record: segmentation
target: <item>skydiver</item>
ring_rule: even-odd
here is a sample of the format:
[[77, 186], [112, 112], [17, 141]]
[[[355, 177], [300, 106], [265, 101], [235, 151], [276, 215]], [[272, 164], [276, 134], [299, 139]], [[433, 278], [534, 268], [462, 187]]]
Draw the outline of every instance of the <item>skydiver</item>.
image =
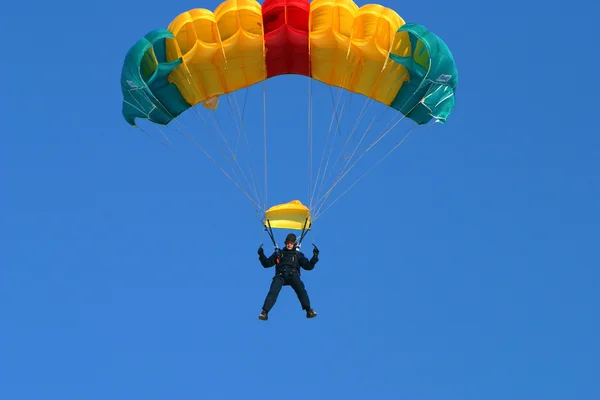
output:
[[318, 261], [319, 250], [314, 244], [313, 256], [309, 261], [301, 251], [297, 250], [295, 234], [289, 233], [285, 240], [285, 248], [281, 250], [276, 250], [268, 259], [265, 255], [261, 245], [258, 250], [259, 260], [264, 268], [268, 268], [275, 265], [275, 273], [268, 293], [265, 299], [259, 319], [264, 320], [268, 320], [268, 313], [274, 305], [276, 301], [282, 286], [291, 286], [296, 293], [307, 318], [313, 318], [318, 315], [310, 306], [310, 301], [303, 282], [300, 277], [300, 268], [307, 270], [312, 270]]

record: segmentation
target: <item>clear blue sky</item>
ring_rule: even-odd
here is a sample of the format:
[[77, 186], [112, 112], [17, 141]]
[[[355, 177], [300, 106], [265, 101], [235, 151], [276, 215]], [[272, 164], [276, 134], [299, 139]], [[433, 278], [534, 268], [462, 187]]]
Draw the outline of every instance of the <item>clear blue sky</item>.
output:
[[[8, 400], [75, 399], [232, 399], [591, 400], [600, 399], [599, 255], [600, 133], [595, 120], [598, 109], [598, 4], [592, 1], [416, 2], [386, 1], [408, 22], [422, 23], [443, 38], [453, 51], [460, 74], [456, 108], [447, 124], [419, 130], [319, 219], [302, 249], [309, 253], [313, 241], [321, 247], [321, 262], [303, 277], [318, 317], [307, 321], [291, 288], [285, 287], [267, 323], [256, 319], [274, 271], [261, 269], [255, 252], [260, 243], [271, 249], [247, 199], [199, 152], [179, 141], [184, 158], [127, 125], [121, 116], [120, 70], [124, 56], [131, 44], [154, 28], [165, 28], [178, 13], [197, 7], [215, 8], [218, 1], [109, 1], [101, 2], [6, 2], [0, 16], [3, 35], [0, 89], [2, 124], [0, 128], [0, 398]], [[292, 77], [275, 79], [268, 87], [269, 203], [306, 198], [306, 80]], [[253, 110], [245, 115], [246, 132], [263, 137], [263, 112]], [[314, 116], [316, 138], [328, 131], [332, 100], [319, 97], [330, 109]], [[249, 104], [262, 111], [261, 90]]]

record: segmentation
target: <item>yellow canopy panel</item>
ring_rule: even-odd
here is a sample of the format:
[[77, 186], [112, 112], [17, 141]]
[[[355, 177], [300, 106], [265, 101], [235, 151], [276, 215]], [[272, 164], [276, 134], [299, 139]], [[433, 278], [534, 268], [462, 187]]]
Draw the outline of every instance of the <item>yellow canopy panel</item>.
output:
[[268, 209], [265, 213], [265, 219], [264, 224], [268, 227], [267, 220], [272, 228], [278, 228], [298, 230], [309, 227], [311, 223], [310, 214], [310, 210], [298, 200], [294, 200], [287, 203], [276, 205]]
[[407, 33], [396, 35], [397, 30], [406, 22], [393, 10], [376, 4], [368, 4], [359, 8], [352, 0], [313, 0], [310, 5], [309, 28], [311, 73], [313, 78], [332, 86], [336, 86], [352, 92], [362, 94], [389, 106], [404, 82], [410, 80], [410, 75], [404, 66], [394, 62], [389, 62], [389, 54], [404, 54], [410, 46]]
[[192, 9], [177, 16], [167, 28], [175, 37], [175, 42], [166, 42], [167, 57], [169, 61], [181, 58], [182, 62], [169, 76], [170, 81], [175, 84], [187, 102], [194, 105], [212, 98], [244, 88], [264, 80], [266, 76], [261, 5], [255, 0], [226, 0], [213, 11], [198, 8]]

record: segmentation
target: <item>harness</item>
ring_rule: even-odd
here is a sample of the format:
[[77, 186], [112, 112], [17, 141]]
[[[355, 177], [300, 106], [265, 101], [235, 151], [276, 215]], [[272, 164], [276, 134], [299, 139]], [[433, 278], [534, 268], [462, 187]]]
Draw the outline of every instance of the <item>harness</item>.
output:
[[296, 250], [290, 251], [285, 250], [284, 252], [280, 250], [278, 255], [276, 259], [276, 264], [277, 274], [285, 279], [289, 278], [296, 273], [300, 274], [300, 265], [298, 261], [298, 256]]

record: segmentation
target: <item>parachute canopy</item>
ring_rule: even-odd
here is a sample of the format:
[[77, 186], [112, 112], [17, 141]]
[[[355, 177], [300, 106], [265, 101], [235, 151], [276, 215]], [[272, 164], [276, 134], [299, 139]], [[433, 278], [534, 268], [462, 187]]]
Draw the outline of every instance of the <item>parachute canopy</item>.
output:
[[309, 209], [298, 200], [294, 200], [287, 203], [279, 204], [268, 209], [265, 213], [265, 218], [264, 225], [273, 228], [279, 228], [297, 230], [301, 230], [303, 231], [309, 228], [311, 224], [310, 213]]
[[350, 0], [266, 0], [262, 6], [254, 0], [226, 0], [213, 11], [198, 8], [182, 13], [173, 20], [168, 28], [151, 32], [133, 46], [126, 57], [122, 72], [123, 114], [127, 122], [135, 126], [135, 118], [144, 118], [164, 126], [188, 108], [201, 103], [209, 109], [216, 109], [219, 96], [245, 88], [272, 77], [285, 74], [304, 75], [321, 82], [363, 95], [397, 110], [418, 124], [425, 124], [432, 119], [444, 123], [455, 105], [454, 94], [457, 83], [457, 72], [451, 52], [441, 39], [421, 25], [407, 23], [393, 10], [377, 4], [370, 4], [360, 7]]
[[[137, 126], [137, 119], [147, 120], [160, 132], [159, 141], [172, 147], [172, 142], [163, 131], [171, 128], [198, 148], [246, 195], [256, 209], [259, 221], [273, 228], [302, 230], [302, 236], [329, 206], [325, 207], [334, 189], [343, 190], [340, 183], [363, 157], [373, 148], [405, 118], [414, 127], [405, 135], [388, 135], [397, 143], [379, 157], [376, 165], [404, 142], [414, 128], [433, 122], [445, 123], [454, 108], [458, 74], [452, 53], [441, 39], [422, 25], [407, 22], [395, 11], [380, 4], [368, 4], [360, 7], [351, 0], [265, 0], [262, 5], [255, 0], [226, 0], [213, 11], [202, 8], [188, 10], [175, 17], [167, 28], [151, 31], [131, 47], [124, 60], [121, 79], [123, 97], [122, 114], [130, 125]], [[266, 89], [272, 77], [295, 75], [308, 77], [308, 97], [307, 118], [309, 169], [307, 207], [297, 200], [267, 208], [267, 114]], [[294, 111], [294, 101], [305, 95], [288, 79], [282, 79], [275, 84], [284, 94], [276, 97], [277, 113]], [[264, 203], [256, 183], [260, 175], [253, 170], [250, 154], [260, 148], [264, 153]], [[321, 127], [315, 130], [324, 143], [316, 175], [312, 173], [313, 142], [313, 118], [322, 120]], [[335, 108], [329, 121], [322, 118], [326, 94], [315, 96], [317, 112], [313, 113], [313, 85], [330, 92]], [[250, 105], [263, 104], [263, 138], [254, 123], [249, 126], [243, 123], [244, 115], [258, 116]], [[342, 94], [365, 96], [365, 104], [360, 111], [340, 99]], [[205, 126], [201, 129], [189, 129], [183, 115], [188, 110]], [[248, 93], [263, 81], [263, 99], [247, 102]], [[294, 139], [299, 126], [291, 125], [283, 129], [278, 125], [276, 132], [284, 131]], [[205, 149], [204, 142], [214, 138], [217, 150], [211, 154]], [[366, 118], [372, 100], [382, 111]], [[392, 120], [379, 130], [376, 125], [383, 122], [384, 113], [392, 113]], [[369, 169], [334, 200], [333, 204], [370, 171]], [[239, 90], [246, 95], [241, 106], [235, 98]], [[341, 89], [338, 96], [333, 95], [333, 87]], [[368, 121], [365, 129], [360, 129], [363, 119]], [[224, 137], [228, 127], [231, 140]], [[345, 119], [351, 119], [349, 126], [344, 126]], [[340, 148], [337, 158], [332, 152]], [[214, 122], [212, 130], [207, 120]], [[300, 198], [295, 192], [290, 198]], [[260, 146], [251, 146], [260, 140]]]

